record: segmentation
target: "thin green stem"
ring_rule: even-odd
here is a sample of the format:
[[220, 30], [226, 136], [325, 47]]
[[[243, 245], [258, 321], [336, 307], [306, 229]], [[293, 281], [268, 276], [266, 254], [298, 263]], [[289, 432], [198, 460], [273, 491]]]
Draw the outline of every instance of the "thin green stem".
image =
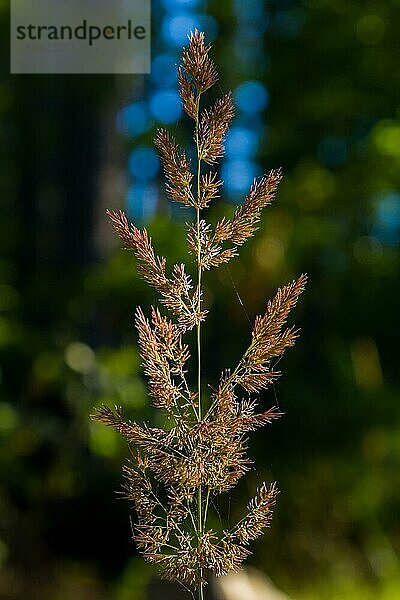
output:
[[200, 585], [199, 588], [198, 596], [199, 600], [204, 600], [203, 585]]
[[187, 501], [187, 506], [189, 515], [193, 526], [193, 530], [196, 535], [197, 535], [197, 525], [194, 518], [193, 514], [190, 508], [190, 504], [188, 500]]
[[[202, 418], [202, 412], [201, 389], [201, 325], [200, 320], [197, 325], [197, 346], [198, 368], [198, 421], [200, 422]], [[200, 240], [198, 243], [198, 295], [197, 311], [199, 315], [201, 308], [201, 290], [202, 270], [200, 262], [201, 262], [201, 253]], [[197, 209], [197, 225], [198, 241], [200, 237], [200, 211], [201, 210]]]
[[[201, 291], [202, 277], [201, 254], [200, 231], [200, 208], [199, 206], [201, 190], [201, 161], [199, 135], [199, 116], [200, 94], [198, 94], [196, 102], [196, 136], [197, 158], [197, 198], [198, 206], [196, 212], [197, 238], [197, 262], [198, 266], [197, 281], [197, 311], [199, 316], [201, 309]], [[197, 327], [197, 344], [198, 386], [198, 421], [200, 421], [202, 417], [201, 384], [201, 322], [198, 320]]]
[[207, 519], [208, 513], [209, 504], [210, 496], [210, 488], [208, 488], [207, 493], [205, 507], [204, 511], [203, 526], [203, 531], [205, 530], [206, 526]]
[[[197, 200], [198, 204], [196, 212], [197, 236], [197, 262], [198, 266], [197, 283], [197, 312], [199, 317], [201, 310], [201, 292], [202, 278], [201, 255], [200, 228], [200, 206], [199, 208], [201, 189], [201, 163], [199, 133], [199, 118], [200, 94], [198, 94], [196, 101], [196, 136], [197, 158]], [[197, 328], [197, 382], [198, 404], [198, 412], [197, 417], [199, 423], [202, 419], [201, 376], [201, 323], [198, 319]], [[198, 490], [198, 502], [197, 511], [198, 529], [197, 533], [198, 537], [198, 547], [200, 551], [203, 522], [203, 511], [202, 486], [200, 482]], [[203, 584], [199, 583], [198, 600], [203, 600]], [[201, 570], [200, 574], [201, 580], [203, 574]]]

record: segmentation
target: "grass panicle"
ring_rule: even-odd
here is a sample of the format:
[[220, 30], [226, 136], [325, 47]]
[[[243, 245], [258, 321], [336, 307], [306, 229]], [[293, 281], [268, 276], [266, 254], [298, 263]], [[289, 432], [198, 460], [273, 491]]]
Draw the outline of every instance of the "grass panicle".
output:
[[[188, 275], [185, 265], [180, 264], [168, 269], [166, 259], [157, 255], [147, 231], [129, 223], [124, 213], [109, 211], [108, 215], [125, 248], [131, 249], [135, 254], [139, 275], [158, 292], [161, 304], [168, 310], [170, 317], [163, 316], [158, 308], [153, 308], [149, 319], [139, 307], [135, 319], [142, 362], [154, 406], [166, 414], [167, 429], [149, 427], [126, 420], [120, 408], [102, 407], [93, 415], [94, 419], [117, 430], [132, 447], [132, 459], [124, 469], [124, 497], [133, 502], [137, 516], [134, 532], [135, 542], [146, 560], [158, 566], [163, 577], [196, 589], [201, 600], [209, 571], [220, 576], [238, 568], [250, 554], [249, 543], [261, 536], [270, 523], [277, 494], [276, 483], [262, 483], [242, 519], [229, 529], [217, 532], [208, 527], [214, 496], [230, 491], [248, 470], [251, 463], [246, 453], [248, 433], [269, 424], [281, 415], [276, 407], [260, 412], [257, 399], [253, 396], [274, 382], [280, 374], [272, 365], [296, 340], [298, 333], [294, 328], [286, 326], [287, 320], [306, 284], [305, 275], [278, 290], [274, 298], [267, 303], [265, 313], [256, 317], [248, 348], [234, 369], [223, 372], [211, 398], [207, 398], [202, 389], [202, 325], [207, 315], [203, 307], [203, 281], [205, 272], [229, 261], [237, 255], [240, 247], [253, 236], [260, 222], [262, 210], [272, 202], [281, 177], [281, 170], [274, 170], [254, 182], [241, 206], [237, 207], [230, 219], [224, 218], [213, 227], [203, 218], [203, 211], [220, 196], [222, 184], [215, 171], [215, 165], [224, 153], [224, 139], [234, 115], [233, 94], [227, 93], [209, 108], [202, 108], [203, 94], [218, 81], [217, 69], [210, 57], [211, 46], [205, 43], [204, 34], [195, 30], [189, 37], [178, 71], [178, 81], [184, 110], [194, 122], [195, 166], [168, 131], [159, 130], [155, 140], [164, 169], [167, 193], [172, 200], [195, 210], [196, 220], [186, 226], [189, 253], [196, 265], [196, 282]], [[196, 329], [196, 389], [190, 389], [187, 376], [190, 353], [183, 336], [191, 329]], [[247, 400], [239, 399], [240, 388], [247, 392]]]

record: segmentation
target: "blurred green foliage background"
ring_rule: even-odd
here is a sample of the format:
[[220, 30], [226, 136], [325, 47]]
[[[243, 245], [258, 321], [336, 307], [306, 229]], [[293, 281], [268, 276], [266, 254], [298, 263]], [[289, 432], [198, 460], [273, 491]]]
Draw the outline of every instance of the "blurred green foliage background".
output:
[[[249, 450], [256, 466], [234, 495], [234, 502], [222, 506], [223, 517], [235, 519], [261, 476], [277, 480], [281, 492], [272, 529], [255, 547], [251, 563], [268, 574], [277, 585], [297, 600], [400, 599], [400, 402], [398, 344], [400, 208], [400, 0], [305, 0], [264, 3], [268, 16], [281, 26], [267, 28], [261, 42], [270, 62], [263, 78], [271, 96], [257, 159], [265, 170], [283, 165], [285, 177], [274, 205], [266, 211], [261, 229], [236, 262], [206, 277], [206, 301], [211, 312], [205, 328], [205, 378], [215, 384], [222, 368], [235, 364], [246, 344], [250, 326], [236, 291], [252, 320], [278, 286], [306, 270], [311, 280], [295, 316], [302, 338], [280, 363], [284, 374], [278, 384], [261, 397], [265, 407], [277, 402], [286, 415], [269, 429], [254, 436]], [[132, 323], [135, 305], [149, 306], [156, 298], [137, 277], [131, 255], [121, 251], [106, 223], [104, 208], [123, 206], [127, 155], [136, 144], [116, 132], [115, 115], [134, 87], [145, 94], [146, 78], [8, 75], [8, 6], [0, 2], [3, 77], [0, 83], [0, 181], [2, 206], [0, 224], [0, 526], [0, 597], [6, 599], [141, 599], [154, 572], [139, 559], [130, 540], [129, 506], [116, 500], [127, 449], [116, 433], [89, 422], [89, 414], [99, 403], [122, 404], [134, 419], [157, 420], [149, 405]], [[186, 214], [168, 209], [160, 183], [157, 210], [146, 221], [159, 251], [173, 261], [186, 260], [183, 224]], [[207, 8], [220, 27], [214, 48], [224, 90], [238, 84], [238, 64], [233, 58], [231, 42], [236, 26], [232, 2], [213, 0]], [[232, 203], [219, 201], [209, 218], [232, 212]], [[158, 10], [154, 13], [153, 36], [157, 36], [162, 23]], [[188, 135], [186, 121], [177, 124], [182, 136]], [[154, 128], [144, 138], [150, 143]]]

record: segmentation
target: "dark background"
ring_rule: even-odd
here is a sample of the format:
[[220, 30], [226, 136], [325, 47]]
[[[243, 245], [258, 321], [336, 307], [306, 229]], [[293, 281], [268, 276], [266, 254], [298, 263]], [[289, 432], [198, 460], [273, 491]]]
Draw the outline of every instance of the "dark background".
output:
[[187, 214], [167, 202], [151, 142], [157, 126], [171, 127], [184, 142], [191, 135], [176, 98], [175, 65], [189, 29], [197, 26], [215, 40], [214, 56], [221, 71], [221, 90], [233, 89], [239, 108], [222, 170], [227, 192], [210, 216], [232, 213], [232, 202], [240, 201], [253, 177], [281, 165], [286, 173], [275, 204], [265, 212], [261, 229], [235, 262], [206, 277], [206, 298], [211, 312], [205, 328], [205, 374], [208, 382], [215, 383], [222, 368], [235, 364], [247, 344], [250, 326], [237, 293], [252, 321], [278, 287], [302, 272], [309, 272], [311, 282], [294, 315], [303, 335], [281, 362], [284, 377], [261, 397], [264, 407], [278, 402], [286, 416], [252, 438], [250, 452], [256, 467], [236, 491], [222, 518], [235, 519], [260, 478], [277, 479], [281, 492], [271, 530], [255, 547], [250, 563], [269, 575], [278, 587], [298, 600], [394, 600], [400, 597], [400, 501], [399, 357], [400, 128], [399, 61], [400, 2], [396, 0], [210, 1], [159, 0], [153, 3], [153, 68], [151, 76], [9, 76], [9, 6], [0, 2], [3, 77], [0, 83], [0, 179], [1, 201], [0, 238], [0, 526], [0, 597], [6, 599], [142, 599], [153, 572], [137, 555], [130, 539], [129, 505], [115, 499], [127, 448], [114, 432], [89, 422], [89, 415], [99, 403], [122, 404], [134, 419], [157, 419], [149, 405], [136, 347], [133, 316], [136, 304], [148, 307], [156, 298], [137, 278], [132, 257], [120, 249], [105, 219], [105, 208], [125, 207], [132, 219], [149, 227], [158, 249], [172, 261], [186, 260], [183, 227]]

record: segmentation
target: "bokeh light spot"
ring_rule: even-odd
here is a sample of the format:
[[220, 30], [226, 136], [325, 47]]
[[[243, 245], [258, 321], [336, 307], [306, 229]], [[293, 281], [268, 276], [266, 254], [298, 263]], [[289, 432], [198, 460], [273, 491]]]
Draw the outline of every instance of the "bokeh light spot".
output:
[[157, 207], [158, 197], [157, 185], [153, 184], [132, 184], [129, 188], [127, 196], [127, 205], [129, 217], [133, 220], [137, 220], [139, 221], [144, 220], [152, 216], [155, 212]]
[[190, 31], [195, 29], [199, 25], [198, 20], [194, 15], [186, 13], [179, 13], [165, 17], [162, 27], [162, 34], [165, 41], [169, 44], [177, 46], [182, 46], [187, 44], [187, 36]]
[[160, 91], [154, 94], [150, 101], [150, 110], [155, 119], [165, 124], [171, 124], [177, 121], [180, 117], [182, 112], [181, 101], [179, 94], [175, 90], [169, 89]]
[[143, 102], [135, 102], [119, 111], [117, 115], [117, 128], [120, 133], [126, 136], [136, 137], [144, 133], [149, 129], [151, 125], [146, 104]]
[[176, 84], [177, 78], [177, 70], [176, 65], [177, 59], [171, 54], [160, 54], [152, 61], [151, 74], [152, 80], [157, 87], [170, 87]]
[[381, 120], [374, 128], [372, 132], [372, 140], [379, 152], [384, 155], [398, 159], [400, 159], [400, 125], [394, 121], [388, 120]]
[[135, 179], [139, 181], [148, 181], [155, 178], [159, 172], [160, 162], [155, 150], [147, 146], [140, 146], [131, 152], [128, 162], [130, 172]]
[[381, 364], [378, 349], [375, 341], [370, 337], [355, 339], [351, 345], [351, 353], [355, 378], [358, 386], [362, 389], [368, 390], [373, 389], [381, 385], [383, 380]]
[[121, 444], [118, 433], [111, 429], [92, 424], [90, 430], [89, 444], [92, 452], [98, 455], [108, 457], [112, 457], [117, 454]]
[[268, 106], [269, 100], [269, 95], [265, 85], [258, 81], [255, 80], [251, 81], [247, 81], [238, 86], [235, 93], [235, 98], [238, 108], [245, 113], [252, 114], [260, 112]]
[[73, 370], [79, 373], [85, 374], [92, 371], [96, 364], [95, 355], [92, 349], [86, 344], [79, 342], [74, 342], [67, 346], [64, 355], [66, 364]]
[[376, 210], [376, 222], [373, 228], [373, 232], [385, 245], [392, 246], [396, 246], [400, 244], [400, 194], [396, 193], [389, 193], [379, 200]]
[[257, 262], [264, 271], [273, 272], [277, 270], [281, 265], [284, 259], [285, 249], [282, 242], [278, 237], [266, 236], [261, 240], [256, 249], [256, 254]]
[[109, 377], [116, 378], [129, 378], [131, 381], [136, 373], [140, 363], [138, 354], [138, 350], [134, 347], [128, 346], [124, 346], [117, 350], [113, 349], [113, 350], [108, 349], [102, 352], [99, 357], [99, 361], [102, 369], [106, 372]]
[[368, 45], [375, 45], [379, 43], [384, 37], [386, 28], [384, 20], [380, 16], [376, 15], [364, 15], [357, 21], [356, 28], [356, 33], [358, 38], [363, 44]]
[[390, 193], [385, 196], [380, 202], [377, 210], [379, 221], [383, 224], [390, 227], [400, 227], [400, 194], [396, 193]]
[[257, 152], [259, 140], [256, 132], [246, 127], [234, 126], [229, 132], [225, 144], [227, 155], [239, 157], [251, 157]]
[[222, 177], [225, 183], [225, 186], [228, 191], [235, 192], [247, 192], [256, 176], [260, 172], [260, 168], [255, 163], [243, 159], [227, 160], [222, 168]]

